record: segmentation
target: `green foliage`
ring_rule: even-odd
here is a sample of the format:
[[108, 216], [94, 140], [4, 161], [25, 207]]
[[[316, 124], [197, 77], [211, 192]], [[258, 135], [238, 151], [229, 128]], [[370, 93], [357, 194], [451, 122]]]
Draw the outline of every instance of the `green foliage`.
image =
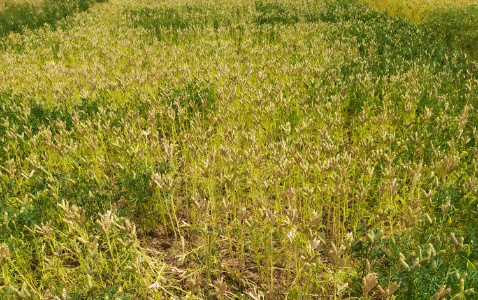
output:
[[211, 84], [194, 79], [183, 86], [172, 90], [164, 99], [164, 105], [172, 105], [177, 113], [179, 107], [187, 107], [187, 116], [190, 120], [198, 110], [204, 117], [209, 113], [213, 113], [216, 108], [216, 98], [213, 85]]
[[172, 30], [185, 29], [195, 24], [190, 20], [186, 20], [185, 16], [181, 15], [179, 9], [170, 8], [160, 9], [143, 8], [139, 9], [129, 11], [131, 18], [133, 22], [133, 27], [142, 27], [148, 29], [158, 30], [171, 28]]
[[[122, 214], [135, 220], [141, 228], [152, 229], [156, 223], [156, 220], [161, 217], [161, 212], [156, 209], [158, 203], [156, 203], [156, 198], [153, 199], [154, 191], [151, 179], [153, 172], [152, 168], [141, 161], [137, 161], [130, 169], [121, 170], [119, 175], [118, 184], [121, 189], [121, 195], [123, 198], [123, 202], [120, 206], [119, 213]], [[154, 170], [160, 172], [160, 174], [165, 174], [167, 169], [162, 170]]]
[[169, 41], [178, 42], [180, 35], [184, 35], [189, 31], [193, 31], [196, 29], [202, 30], [211, 25], [216, 32], [221, 27], [228, 27], [242, 15], [241, 10], [237, 8], [236, 12], [219, 12], [212, 7], [205, 5], [190, 5], [185, 5], [173, 8], [147, 8], [131, 9], [124, 11], [131, 21], [132, 27], [136, 28], [140, 27], [148, 30], [161, 41]]
[[424, 22], [424, 25], [430, 30], [431, 34], [440, 38], [444, 39], [449, 48], [453, 48], [457, 47], [463, 50], [474, 59], [478, 59], [478, 5], [471, 5], [463, 7], [446, 7], [437, 9], [431, 12], [428, 17]]
[[21, 32], [23, 28], [34, 29], [47, 24], [54, 26], [58, 23], [58, 21], [70, 15], [87, 10], [94, 4], [100, 2], [105, 2], [108, 0], [76, 0], [72, 1], [66, 0], [46, 0], [37, 5], [28, 2], [24, 3], [6, 3], [6, 6], [0, 14], [0, 37], [6, 36], [11, 32]]
[[[448, 222], [448, 216], [442, 220], [428, 220], [424, 217], [421, 224], [415, 226], [412, 234], [392, 237], [384, 237], [376, 231], [365, 231], [362, 238], [355, 242], [352, 248], [354, 257], [360, 258], [361, 262], [358, 272], [360, 279], [373, 272], [378, 274], [378, 283], [385, 288], [394, 281], [401, 286], [395, 295], [399, 299], [430, 299], [444, 287], [449, 287], [453, 296], [457, 295], [477, 285], [477, 276], [478, 272], [472, 262], [476, 261], [478, 253], [477, 240], [475, 234], [470, 234], [457, 246], [452, 239], [461, 240], [455, 225]], [[357, 280], [352, 288], [357, 294], [361, 294], [362, 286], [361, 280]], [[464, 280], [464, 287], [462, 291], [456, 274], [461, 275]], [[365, 235], [371, 235], [374, 239], [369, 239]]]
[[[391, 75], [410, 70], [417, 63], [434, 62], [436, 66], [434, 72], [440, 72], [449, 57], [459, 54], [453, 45], [448, 46], [441, 38], [430, 35], [427, 25], [415, 25], [404, 19], [386, 14], [371, 8], [366, 4], [350, 2], [335, 1], [327, 3], [324, 11], [318, 12], [314, 18], [310, 17], [308, 21], [320, 21], [341, 24], [330, 31], [326, 32], [327, 39], [332, 42], [339, 41], [358, 47], [360, 55], [369, 58], [366, 68], [377, 76]], [[474, 74], [478, 74], [474, 65], [460, 57], [457, 64], [461, 70], [467, 69]], [[472, 33], [475, 27], [469, 26]], [[344, 77], [350, 73], [343, 73]]]
[[291, 25], [296, 24], [299, 20], [299, 16], [296, 10], [292, 7], [287, 7], [279, 3], [269, 2], [255, 1], [255, 5], [256, 11], [260, 14], [255, 18], [254, 22], [259, 25], [269, 24], [270, 25], [282, 24], [283, 25]]

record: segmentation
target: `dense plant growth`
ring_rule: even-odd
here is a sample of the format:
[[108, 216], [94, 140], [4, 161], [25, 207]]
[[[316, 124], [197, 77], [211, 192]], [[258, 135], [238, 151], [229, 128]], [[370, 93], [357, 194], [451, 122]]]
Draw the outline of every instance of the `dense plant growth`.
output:
[[[2, 9], [2, 17], [27, 22], [2, 32], [0, 61], [0, 299], [248, 299], [348, 299], [474, 299], [478, 286], [478, 110], [478, 65], [472, 44], [476, 34], [476, 7], [437, 9], [419, 24], [354, 1], [185, 1], [111, 0], [107, 3], [88, 2], [88, 12], [45, 23], [66, 25], [44, 26]], [[452, 23], [455, 15], [468, 16]], [[60, 9], [62, 18], [72, 12]]]
[[10, 32], [20, 32], [25, 29], [34, 29], [47, 24], [53, 26], [65, 17], [75, 13], [85, 11], [94, 4], [100, 2], [106, 2], [106, 0], [42, 0], [40, 1], [6, 1], [5, 3], [0, 11], [0, 37], [8, 36]]

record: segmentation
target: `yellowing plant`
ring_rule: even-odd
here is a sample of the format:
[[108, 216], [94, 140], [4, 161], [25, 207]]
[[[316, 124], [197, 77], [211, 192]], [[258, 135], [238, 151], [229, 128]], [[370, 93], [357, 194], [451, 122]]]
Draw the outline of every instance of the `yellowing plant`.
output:
[[415, 23], [418, 23], [425, 19], [429, 12], [437, 8], [447, 6], [455, 7], [466, 6], [473, 4], [478, 4], [477, 0], [404, 0], [360, 0], [369, 4], [373, 7], [381, 11], [385, 11], [392, 14], [402, 16], [410, 20]]

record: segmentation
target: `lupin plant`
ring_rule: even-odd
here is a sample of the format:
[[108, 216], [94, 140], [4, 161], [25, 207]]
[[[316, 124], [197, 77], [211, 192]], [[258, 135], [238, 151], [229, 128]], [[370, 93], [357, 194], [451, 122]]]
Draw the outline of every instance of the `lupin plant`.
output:
[[[476, 7], [435, 9], [438, 3], [408, 1], [401, 3], [365, 1], [389, 13], [383, 13], [360, 1], [282, 0], [184, 1], [122, 0], [96, 1], [18, 1], [0, 8], [0, 135], [0, 298], [5, 299], [306, 299], [471, 299], [476, 296], [477, 277], [478, 151], [476, 146], [478, 81], [473, 29], [458, 30], [475, 23]], [[13, 12], [35, 12], [40, 23], [21, 23]], [[442, 23], [456, 15], [465, 16], [454, 26]], [[32, 5], [50, 9], [31, 10]]]

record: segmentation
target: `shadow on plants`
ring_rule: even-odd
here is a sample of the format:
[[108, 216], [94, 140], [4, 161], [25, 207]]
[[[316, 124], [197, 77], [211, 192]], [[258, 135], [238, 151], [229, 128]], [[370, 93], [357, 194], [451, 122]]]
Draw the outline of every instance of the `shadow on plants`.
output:
[[24, 27], [32, 30], [44, 25], [47, 24], [54, 26], [56, 25], [58, 21], [70, 15], [87, 10], [94, 4], [100, 2], [105, 2], [108, 0], [44, 0], [44, 1], [36, 5], [29, 2], [18, 3], [12, 2], [11, 3], [7, 2], [5, 7], [0, 13], [0, 37], [6, 36], [11, 32], [21, 32]]
[[283, 25], [292, 25], [298, 23], [299, 19], [297, 11], [290, 7], [287, 7], [279, 3], [272, 2], [268, 2], [256, 1], [255, 4], [256, 11], [260, 14], [255, 18], [254, 22], [259, 25], [269, 24], [270, 25], [282, 24]]

